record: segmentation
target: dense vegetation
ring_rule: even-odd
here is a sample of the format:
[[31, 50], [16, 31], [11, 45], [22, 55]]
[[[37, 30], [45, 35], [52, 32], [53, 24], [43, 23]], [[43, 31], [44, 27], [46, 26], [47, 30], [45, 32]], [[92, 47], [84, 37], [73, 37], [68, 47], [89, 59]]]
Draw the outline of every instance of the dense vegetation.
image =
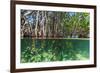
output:
[[28, 10], [21, 10], [21, 34], [22, 38], [25, 37], [32, 37], [39, 38], [37, 37], [48, 38], [52, 38], [50, 37], [55, 38], [61, 37], [66, 38], [88, 38], [89, 36], [89, 13], [77, 12], [65, 12], [49, 11], [44, 11]]
[[[21, 10], [21, 62], [25, 63], [30, 62], [40, 62], [57, 61], [74, 60], [85, 60], [89, 59], [89, 24], [89, 13], [77, 12], [64, 12], [50, 11], [46, 11], [28, 10]], [[77, 39], [74, 39], [75, 37]], [[73, 39], [71, 39], [72, 37]]]
[[72, 39], [74, 40], [70, 39], [22, 39], [21, 42], [22, 40], [21, 45], [22, 43], [21, 49], [22, 47], [21, 52], [22, 50], [21, 55], [21, 62], [34, 62], [49, 61], [58, 61], [73, 60], [85, 60], [89, 59], [89, 40], [82, 40]]

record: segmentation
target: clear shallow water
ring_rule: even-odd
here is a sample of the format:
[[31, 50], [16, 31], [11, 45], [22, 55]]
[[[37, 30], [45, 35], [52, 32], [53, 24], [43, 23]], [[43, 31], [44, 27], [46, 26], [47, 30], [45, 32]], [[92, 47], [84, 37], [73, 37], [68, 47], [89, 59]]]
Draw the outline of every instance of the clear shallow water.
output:
[[45, 62], [50, 61], [59, 61], [74, 60], [85, 60], [89, 59], [89, 40], [87, 39], [21, 39], [21, 62], [40, 62], [47, 61]]

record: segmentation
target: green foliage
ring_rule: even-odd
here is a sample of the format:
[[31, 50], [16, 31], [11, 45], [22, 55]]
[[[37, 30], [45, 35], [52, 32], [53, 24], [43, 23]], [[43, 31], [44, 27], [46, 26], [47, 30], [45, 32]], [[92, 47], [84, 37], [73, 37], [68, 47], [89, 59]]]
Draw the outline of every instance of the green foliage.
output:
[[22, 39], [24, 37], [37, 37], [35, 38], [41, 37], [45, 37], [49, 38], [54, 37], [60, 37], [67, 38], [71, 37], [74, 38], [89, 38], [89, 30], [90, 18], [90, 14], [87, 12], [72, 12], [56, 11], [50, 11], [34, 10], [23, 10], [22, 8], [21, 13], [21, 35]]
[[[21, 53], [21, 62], [25, 63], [30, 62], [44, 62], [55, 61], [59, 61], [74, 60], [85, 60], [89, 58], [89, 46], [88, 46], [89, 44], [89, 40], [79, 40], [63, 39], [33, 39], [35, 40], [31, 39], [23, 39], [21, 41], [22, 46], [20, 47], [22, 48]], [[30, 41], [31, 40], [31, 43]]]
[[[89, 40], [85, 40], [65, 39], [59, 39], [60, 36], [62, 38], [89, 38], [89, 34], [90, 14], [86, 12], [69, 12], [51, 11], [47, 11], [29, 10], [21, 10], [21, 62], [25, 63], [30, 62], [40, 62], [57, 61], [75, 60], [85, 60], [89, 58]], [[39, 38], [47, 38], [45, 39], [37, 39]], [[48, 38], [53, 38], [53, 39], [47, 39]], [[54, 39], [54, 38], [57, 38], [58, 38], [58, 39]], [[35, 39], [31, 39], [34, 38], [35, 36]]]

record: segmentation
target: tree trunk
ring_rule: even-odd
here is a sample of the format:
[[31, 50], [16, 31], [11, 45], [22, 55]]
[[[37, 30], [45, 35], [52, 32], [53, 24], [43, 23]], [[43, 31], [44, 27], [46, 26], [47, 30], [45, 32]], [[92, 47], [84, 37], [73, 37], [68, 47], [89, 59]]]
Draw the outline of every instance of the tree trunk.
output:
[[38, 36], [38, 25], [39, 21], [38, 23], [39, 19], [38, 21], [39, 11], [37, 11], [36, 19], [35, 30], [36, 39]]

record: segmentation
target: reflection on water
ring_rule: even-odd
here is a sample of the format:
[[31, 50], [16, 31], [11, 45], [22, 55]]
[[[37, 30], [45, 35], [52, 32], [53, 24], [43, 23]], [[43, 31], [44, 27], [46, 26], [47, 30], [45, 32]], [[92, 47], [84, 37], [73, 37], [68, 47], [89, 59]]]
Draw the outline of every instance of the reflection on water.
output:
[[87, 39], [21, 39], [21, 62], [25, 63], [28, 62], [42, 62], [55, 61], [59, 61], [74, 60], [85, 60], [89, 59], [89, 40]]

